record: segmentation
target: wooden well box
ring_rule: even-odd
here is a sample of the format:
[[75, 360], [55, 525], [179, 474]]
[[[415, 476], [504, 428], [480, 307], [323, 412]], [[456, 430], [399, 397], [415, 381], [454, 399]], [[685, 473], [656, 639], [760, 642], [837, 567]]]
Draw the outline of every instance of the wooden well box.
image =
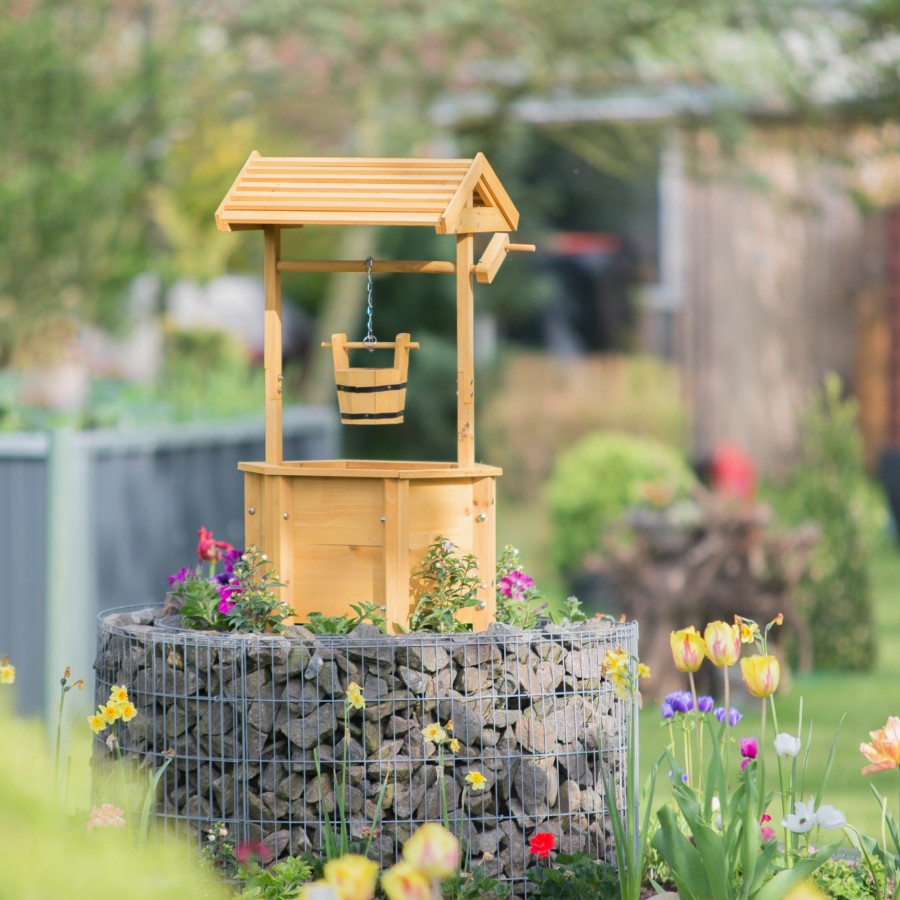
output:
[[[517, 228], [518, 213], [484, 156], [454, 160], [412, 159], [269, 158], [252, 153], [215, 215], [221, 231], [260, 229], [264, 232], [266, 460], [238, 464], [245, 475], [245, 539], [270, 555], [286, 588], [286, 599], [303, 620], [311, 610], [328, 615], [347, 613], [352, 602], [373, 601], [383, 606], [389, 623], [407, 624], [414, 598], [409, 581], [433, 540], [440, 534], [458, 546], [460, 554], [473, 553], [479, 561], [479, 608], [464, 611], [463, 617], [479, 631], [494, 619], [496, 551], [495, 480], [502, 470], [475, 462], [474, 407], [474, 282], [491, 283], [509, 250], [534, 250], [532, 245], [510, 244], [507, 233]], [[455, 463], [333, 460], [295, 462], [282, 460], [281, 277], [284, 272], [367, 272], [454, 275], [457, 300], [457, 459]], [[454, 241], [452, 260], [331, 260], [282, 260], [280, 229], [314, 225], [427, 226]], [[477, 265], [474, 261], [475, 235], [492, 235]], [[338, 366], [338, 386], [357, 382]]]

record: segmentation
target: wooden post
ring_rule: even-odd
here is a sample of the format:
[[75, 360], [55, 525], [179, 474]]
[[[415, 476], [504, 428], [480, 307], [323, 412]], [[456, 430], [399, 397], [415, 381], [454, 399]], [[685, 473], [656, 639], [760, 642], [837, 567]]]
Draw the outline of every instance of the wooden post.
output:
[[264, 279], [265, 301], [264, 336], [265, 399], [265, 461], [270, 464], [283, 462], [282, 417], [282, 324], [281, 305], [282, 301], [281, 278], [278, 265], [280, 257], [280, 228], [268, 224], [264, 229]]
[[458, 463], [461, 468], [473, 467], [475, 460], [474, 407], [474, 301], [472, 269], [473, 265], [473, 236], [469, 234], [458, 234], [456, 242], [457, 318], [458, 418]]

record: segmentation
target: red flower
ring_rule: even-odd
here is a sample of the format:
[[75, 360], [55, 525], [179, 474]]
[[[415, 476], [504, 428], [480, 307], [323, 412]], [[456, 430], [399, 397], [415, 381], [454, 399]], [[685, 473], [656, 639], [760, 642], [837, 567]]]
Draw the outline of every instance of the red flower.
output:
[[222, 560], [222, 550], [229, 554], [234, 548], [228, 542], [215, 540], [212, 532], [206, 530], [202, 525], [198, 530], [199, 539], [197, 549], [197, 554], [200, 561], [214, 563]]
[[530, 852], [535, 856], [542, 858], [547, 858], [555, 847], [556, 843], [554, 835], [547, 832], [539, 832], [531, 838], [529, 844]]
[[273, 854], [270, 848], [264, 843], [254, 840], [249, 840], [238, 845], [235, 851], [235, 858], [238, 863], [242, 865], [246, 865], [252, 861], [257, 861], [264, 865], [273, 859]]

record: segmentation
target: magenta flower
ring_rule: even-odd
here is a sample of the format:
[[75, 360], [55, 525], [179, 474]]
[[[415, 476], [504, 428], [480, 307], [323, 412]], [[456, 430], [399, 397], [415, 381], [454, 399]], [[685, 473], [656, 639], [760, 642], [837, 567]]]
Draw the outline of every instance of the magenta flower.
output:
[[232, 573], [235, 565], [240, 559], [244, 551], [233, 547], [226, 551], [222, 559], [223, 562], [224, 572], [230, 574]]
[[501, 591], [505, 597], [519, 600], [523, 599], [526, 591], [534, 585], [534, 580], [525, 573], [519, 570], [515, 570], [502, 577], [500, 583]]
[[178, 583], [183, 583], [191, 571], [187, 568], [182, 568], [175, 573], [167, 577], [167, 582], [170, 587]]
[[740, 741], [740, 752], [741, 756], [747, 759], [756, 759], [758, 754], [758, 743], [756, 738], [752, 737], [748, 738], [742, 738]]
[[227, 616], [236, 604], [235, 602], [223, 597], [217, 606], [218, 612]]

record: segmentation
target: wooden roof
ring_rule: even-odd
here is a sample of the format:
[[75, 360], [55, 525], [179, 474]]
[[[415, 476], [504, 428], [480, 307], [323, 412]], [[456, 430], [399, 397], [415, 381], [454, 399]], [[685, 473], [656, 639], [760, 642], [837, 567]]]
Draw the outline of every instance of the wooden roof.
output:
[[485, 157], [480, 152], [472, 159], [333, 158], [264, 157], [253, 151], [216, 212], [217, 227], [224, 231], [258, 229], [268, 225], [291, 227], [313, 224], [431, 226], [439, 233], [486, 233], [515, 231], [519, 214]]

